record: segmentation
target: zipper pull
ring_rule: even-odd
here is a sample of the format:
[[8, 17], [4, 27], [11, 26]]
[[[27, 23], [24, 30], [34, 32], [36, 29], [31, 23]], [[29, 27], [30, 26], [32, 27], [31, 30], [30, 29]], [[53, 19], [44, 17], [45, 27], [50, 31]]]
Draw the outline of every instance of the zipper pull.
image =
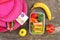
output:
[[11, 30], [11, 22], [7, 22], [8, 27], [6, 28], [9, 30]]
[[7, 22], [6, 21], [6, 30], [8, 26]]
[[11, 26], [14, 27], [14, 21], [12, 21]]
[[10, 33], [13, 29], [14, 31], [14, 21], [12, 21], [11, 24], [11, 28]]

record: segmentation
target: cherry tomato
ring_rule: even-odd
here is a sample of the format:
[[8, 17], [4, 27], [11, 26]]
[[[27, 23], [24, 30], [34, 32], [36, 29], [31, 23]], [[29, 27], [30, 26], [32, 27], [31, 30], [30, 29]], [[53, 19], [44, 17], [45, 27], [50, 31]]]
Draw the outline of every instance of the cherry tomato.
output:
[[36, 13], [32, 13], [31, 16], [31, 18], [37, 18], [38, 15]]

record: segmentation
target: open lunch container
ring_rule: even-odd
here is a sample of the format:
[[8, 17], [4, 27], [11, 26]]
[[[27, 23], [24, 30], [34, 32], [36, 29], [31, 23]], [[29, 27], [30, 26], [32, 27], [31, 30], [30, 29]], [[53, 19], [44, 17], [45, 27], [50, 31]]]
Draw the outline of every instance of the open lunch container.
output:
[[45, 14], [42, 12], [32, 12], [30, 13], [29, 24], [29, 31], [31, 34], [40, 35], [44, 34], [45, 30]]
[[11, 22], [14, 21], [14, 30], [15, 30], [20, 27], [20, 25], [16, 20], [21, 13], [24, 12], [26, 15], [27, 13], [27, 6], [25, 0], [0, 0], [0, 32], [4, 32], [8, 31], [7, 28], [6, 24], [7, 22]]

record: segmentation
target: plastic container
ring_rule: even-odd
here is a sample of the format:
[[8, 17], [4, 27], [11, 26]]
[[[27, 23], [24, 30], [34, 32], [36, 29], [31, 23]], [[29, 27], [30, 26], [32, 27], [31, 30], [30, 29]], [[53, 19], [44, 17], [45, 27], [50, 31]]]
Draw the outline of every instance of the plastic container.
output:
[[29, 31], [31, 34], [40, 35], [44, 34], [45, 30], [45, 14], [42, 12], [32, 12], [30, 13], [29, 24]]

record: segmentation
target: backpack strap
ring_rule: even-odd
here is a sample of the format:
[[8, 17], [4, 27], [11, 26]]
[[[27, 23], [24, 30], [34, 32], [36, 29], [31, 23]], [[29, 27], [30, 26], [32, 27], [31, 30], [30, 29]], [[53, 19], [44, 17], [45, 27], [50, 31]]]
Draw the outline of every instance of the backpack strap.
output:
[[27, 2], [26, 4], [25, 0], [23, 0], [22, 7], [22, 12], [27, 13]]

